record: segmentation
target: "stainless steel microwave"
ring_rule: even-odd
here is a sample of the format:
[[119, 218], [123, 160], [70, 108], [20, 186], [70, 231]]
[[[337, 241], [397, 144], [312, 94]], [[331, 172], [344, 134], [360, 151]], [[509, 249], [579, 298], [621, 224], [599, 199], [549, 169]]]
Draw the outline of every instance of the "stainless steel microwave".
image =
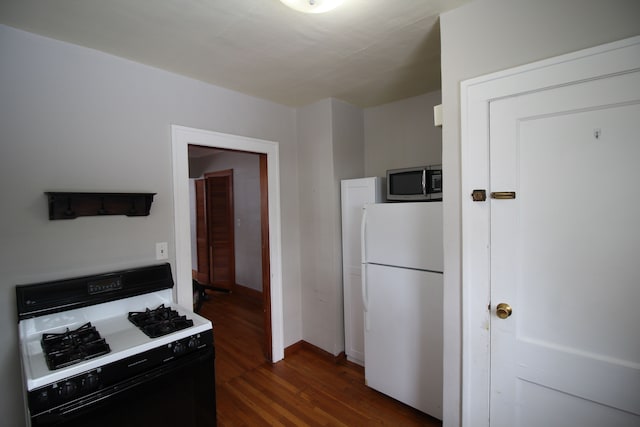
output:
[[431, 201], [442, 200], [442, 169], [441, 165], [432, 165], [426, 166], [387, 170], [387, 201]]

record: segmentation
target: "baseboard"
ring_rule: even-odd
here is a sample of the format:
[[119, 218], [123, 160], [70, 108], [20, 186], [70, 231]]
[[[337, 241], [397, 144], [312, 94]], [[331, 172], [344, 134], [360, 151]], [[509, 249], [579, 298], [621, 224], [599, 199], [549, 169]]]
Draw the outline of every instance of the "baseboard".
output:
[[332, 361], [337, 364], [340, 363], [352, 363], [347, 360], [346, 355], [344, 351], [338, 354], [339, 355], [334, 355], [314, 345], [303, 340], [301, 340], [285, 348], [284, 353], [285, 359], [289, 356], [303, 349], [307, 350], [319, 355], [328, 360]]
[[301, 340], [289, 346], [284, 349], [284, 355], [285, 359], [289, 356], [296, 353], [302, 349], [304, 341]]
[[197, 270], [193, 270], [192, 268], [192, 279], [193, 279], [200, 283], [206, 283], [208, 279], [206, 276], [207, 275], [200, 274]]
[[[258, 301], [262, 302], [263, 295], [260, 291], [235, 283], [230, 290], [230, 291]], [[203, 284], [207, 284], [206, 278], [200, 276], [198, 271], [192, 269], [192, 278], [199, 282]]]
[[232, 289], [234, 293], [236, 293], [247, 297], [253, 299], [260, 301], [262, 301], [263, 296], [262, 292], [256, 290], [239, 284], [235, 284]]

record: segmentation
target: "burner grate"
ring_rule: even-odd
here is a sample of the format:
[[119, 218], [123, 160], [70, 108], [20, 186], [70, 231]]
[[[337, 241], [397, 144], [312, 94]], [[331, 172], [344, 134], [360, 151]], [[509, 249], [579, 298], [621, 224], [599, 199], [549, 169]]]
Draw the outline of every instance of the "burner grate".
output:
[[148, 336], [152, 338], [158, 337], [193, 326], [193, 321], [179, 314], [176, 310], [166, 307], [163, 304], [153, 310], [147, 309], [142, 312], [129, 312], [128, 319]]
[[109, 346], [94, 327], [89, 322], [73, 330], [66, 329], [66, 331], [61, 333], [47, 333], [43, 334], [41, 342], [45, 357], [46, 362], [49, 369], [54, 370], [62, 368], [93, 358], [109, 353], [111, 350]]

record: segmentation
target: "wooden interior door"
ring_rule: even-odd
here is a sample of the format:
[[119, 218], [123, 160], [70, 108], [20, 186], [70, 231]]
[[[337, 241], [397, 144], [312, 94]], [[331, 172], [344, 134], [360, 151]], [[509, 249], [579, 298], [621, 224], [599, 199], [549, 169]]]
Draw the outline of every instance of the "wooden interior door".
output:
[[195, 278], [199, 283], [208, 284], [209, 280], [209, 251], [208, 236], [206, 214], [206, 183], [205, 179], [197, 179], [195, 182], [195, 199], [196, 221], [196, 239], [197, 261], [197, 269]]
[[235, 283], [235, 261], [233, 191], [233, 170], [224, 170], [226, 171], [214, 172], [205, 174], [205, 190], [207, 207], [206, 220], [207, 224], [209, 285], [231, 290]]

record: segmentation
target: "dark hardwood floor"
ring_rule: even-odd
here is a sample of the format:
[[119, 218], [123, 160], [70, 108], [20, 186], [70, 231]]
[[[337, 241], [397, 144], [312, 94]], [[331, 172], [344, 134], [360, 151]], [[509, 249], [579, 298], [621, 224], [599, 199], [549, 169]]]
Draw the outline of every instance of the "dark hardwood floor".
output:
[[346, 361], [337, 362], [331, 357], [304, 346], [278, 363], [272, 364], [265, 360], [261, 346], [263, 341], [262, 310], [260, 303], [237, 293], [227, 294], [212, 292], [199, 313], [213, 321], [216, 347], [216, 381], [218, 426], [360, 426], [441, 426], [441, 422], [364, 386], [364, 371], [362, 367]]

